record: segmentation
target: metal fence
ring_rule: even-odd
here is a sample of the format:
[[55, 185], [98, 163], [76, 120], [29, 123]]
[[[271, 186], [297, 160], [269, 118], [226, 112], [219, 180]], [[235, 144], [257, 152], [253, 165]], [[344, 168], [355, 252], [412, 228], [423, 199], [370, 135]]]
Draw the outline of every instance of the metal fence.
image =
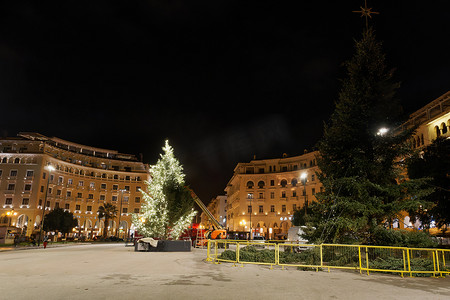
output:
[[450, 273], [450, 250], [438, 249], [376, 246], [333, 244], [323, 244], [317, 245], [278, 241], [259, 242], [255, 241], [221, 240], [209, 240], [207, 246], [207, 261], [217, 263], [226, 262], [231, 263], [235, 265], [254, 264], [274, 266], [289, 267], [320, 269], [346, 269], [355, 270], [361, 273], [379, 272], [396, 273], [401, 275], [418, 276], [444, 276]]

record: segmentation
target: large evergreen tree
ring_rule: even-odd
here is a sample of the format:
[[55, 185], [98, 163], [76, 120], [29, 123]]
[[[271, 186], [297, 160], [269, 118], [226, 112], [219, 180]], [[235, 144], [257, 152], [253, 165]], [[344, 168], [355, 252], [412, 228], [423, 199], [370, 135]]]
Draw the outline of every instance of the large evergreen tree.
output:
[[150, 170], [151, 178], [147, 185], [147, 191], [141, 190], [144, 200], [140, 214], [133, 214], [133, 223], [139, 233], [147, 237], [166, 239], [178, 239], [182, 232], [188, 227], [196, 213], [193, 208], [194, 200], [189, 189], [185, 185], [183, 168], [177, 159], [175, 158], [173, 149], [166, 140], [163, 150], [165, 154], [162, 154], [156, 165], [153, 165]]
[[[393, 82], [393, 71], [387, 69], [381, 43], [376, 40], [373, 29], [369, 28], [363, 32], [361, 40], [355, 41], [355, 54], [346, 64], [347, 76], [343, 81], [336, 107], [329, 124], [325, 124], [324, 135], [318, 144], [319, 153], [318, 164], [320, 171], [318, 175], [324, 187], [324, 192], [317, 194], [318, 201], [312, 204], [311, 225], [316, 230], [310, 230], [308, 236], [310, 240], [318, 242], [326, 241], [352, 243], [364, 243], [371, 242], [371, 234], [376, 226], [396, 218], [398, 213], [403, 209], [420, 205], [421, 197], [420, 183], [413, 181], [407, 181], [402, 178], [403, 157], [408, 154], [409, 149], [407, 141], [411, 131], [392, 134], [396, 119], [402, 111], [394, 93], [400, 84]], [[380, 127], [390, 128], [388, 132], [379, 133]], [[417, 197], [411, 198], [411, 194]]]

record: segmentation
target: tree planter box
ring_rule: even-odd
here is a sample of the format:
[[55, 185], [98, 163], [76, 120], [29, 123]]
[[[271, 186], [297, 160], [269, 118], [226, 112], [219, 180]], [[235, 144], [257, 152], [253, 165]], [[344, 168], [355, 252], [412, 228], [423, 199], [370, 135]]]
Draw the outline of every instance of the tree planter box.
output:
[[[135, 250], [135, 251], [156, 252], [190, 252], [191, 250], [191, 241], [184, 241], [178, 240], [174, 241], [170, 240], [158, 240], [158, 242], [157, 247], [153, 247], [149, 245], [151, 244], [145, 243], [136, 243]], [[137, 245], [139, 244], [145, 244], [143, 245]]]

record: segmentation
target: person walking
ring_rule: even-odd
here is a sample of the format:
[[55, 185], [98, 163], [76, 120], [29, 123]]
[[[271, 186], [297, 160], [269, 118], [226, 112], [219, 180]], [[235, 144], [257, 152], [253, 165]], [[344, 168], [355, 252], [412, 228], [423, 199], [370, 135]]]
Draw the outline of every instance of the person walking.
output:
[[48, 235], [45, 235], [43, 241], [43, 245], [45, 250], [48, 242]]

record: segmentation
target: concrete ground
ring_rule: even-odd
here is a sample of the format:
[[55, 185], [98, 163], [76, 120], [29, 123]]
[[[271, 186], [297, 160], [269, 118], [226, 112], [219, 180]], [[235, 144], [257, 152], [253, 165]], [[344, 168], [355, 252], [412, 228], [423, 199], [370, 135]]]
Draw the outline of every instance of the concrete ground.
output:
[[233, 267], [231, 263], [217, 265], [204, 262], [207, 250], [195, 249], [188, 253], [158, 253], [134, 252], [133, 247], [126, 247], [122, 244], [93, 244], [39, 249], [4, 251], [0, 253], [0, 299], [166, 299], [350, 299], [450, 299], [450, 278], [402, 278], [398, 276], [382, 274], [364, 275], [351, 271], [337, 271], [325, 272], [301, 271], [291, 268], [284, 270], [278, 267], [272, 270], [265, 266], [246, 265], [242, 267]]

